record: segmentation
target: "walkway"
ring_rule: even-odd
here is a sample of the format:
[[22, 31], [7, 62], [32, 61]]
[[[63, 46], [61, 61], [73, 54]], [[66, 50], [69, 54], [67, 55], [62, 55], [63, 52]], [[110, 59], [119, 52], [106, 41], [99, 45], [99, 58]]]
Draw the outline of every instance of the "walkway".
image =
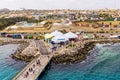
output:
[[[19, 72], [17, 76], [12, 79], [15, 80], [35, 80], [42, 72], [46, 66], [50, 61], [51, 60], [53, 55], [51, 54], [49, 55], [42, 55], [38, 57], [38, 58], [34, 60], [30, 63], [27, 65], [29, 66], [27, 66], [20, 72]], [[36, 61], [40, 61], [39, 65], [38, 63], [37, 65]], [[31, 69], [32, 68], [32, 70], [28, 70]]]

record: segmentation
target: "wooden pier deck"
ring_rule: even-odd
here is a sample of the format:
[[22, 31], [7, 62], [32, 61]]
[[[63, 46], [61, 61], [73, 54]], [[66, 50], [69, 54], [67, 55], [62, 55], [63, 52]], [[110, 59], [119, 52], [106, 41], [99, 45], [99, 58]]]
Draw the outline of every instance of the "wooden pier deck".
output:
[[[52, 54], [48, 55], [42, 55], [32, 61], [24, 68], [11, 80], [36, 80], [38, 76], [42, 73], [44, 69], [50, 61], [52, 59], [53, 55]], [[36, 63], [37, 60], [40, 60], [40, 64], [38, 66]], [[29, 73], [27, 77], [25, 75], [27, 71]], [[29, 69], [30, 68], [34, 69], [30, 72]], [[35, 65], [35, 67], [32, 66]]]

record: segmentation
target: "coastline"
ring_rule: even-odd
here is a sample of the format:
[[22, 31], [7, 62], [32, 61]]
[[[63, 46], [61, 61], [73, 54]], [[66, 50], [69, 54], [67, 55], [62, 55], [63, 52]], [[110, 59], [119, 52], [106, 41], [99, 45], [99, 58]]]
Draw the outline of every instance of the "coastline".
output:
[[21, 49], [16, 50], [18, 51], [12, 55], [13, 58], [18, 60], [27, 61], [25, 62], [30, 62], [37, 56], [39, 56], [43, 54], [44, 55], [48, 54], [50, 52], [47, 52], [47, 48], [46, 47], [42, 41], [34, 40], [30, 42], [29, 43], [28, 45], [27, 43], [22, 45], [20, 48]]
[[[24, 61], [28, 62], [26, 58], [27, 58], [27, 56], [23, 55], [25, 56], [21, 55], [21, 54], [24, 49], [30, 44], [26, 43], [21, 43], [19, 47], [16, 52], [11, 55], [13, 59], [18, 60]], [[29, 59], [30, 58], [28, 58], [28, 59]]]
[[90, 51], [94, 48], [96, 44], [104, 44], [109, 43], [113, 44], [116, 43], [120, 43], [120, 40], [102, 40], [104, 41], [100, 40], [102, 41], [98, 40], [100, 41], [89, 41], [85, 43], [83, 48], [79, 46], [73, 51], [75, 52], [70, 52], [70, 49], [69, 52], [66, 54], [61, 54], [57, 53], [60, 55], [56, 55], [52, 58], [52, 62], [56, 64], [67, 63], [75, 63], [80, 62], [86, 59], [89, 54], [89, 50]]
[[[21, 53], [29, 44], [29, 42], [25, 41], [13, 40], [15, 41], [9, 40], [5, 40], [7, 39], [3, 40], [0, 40], [0, 46], [6, 45], [9, 44], [19, 44], [19, 45], [16, 51], [12, 54], [11, 55], [12, 58], [16, 60], [27, 61], [27, 59], [23, 59], [27, 57], [26, 56], [22, 56]], [[29, 59], [29, 58], [28, 57], [28, 59]]]
[[[15, 53], [20, 44], [6, 44], [8, 45], [4, 45], [0, 46], [0, 56], [1, 54], [0, 59], [1, 60], [0, 67], [0, 71], [1, 71], [0, 75], [3, 76], [7, 76], [5, 77], [0, 77], [0, 80], [5, 80], [3, 79], [9, 80], [13, 80], [11, 79], [15, 76], [13, 75], [17, 75], [15, 74], [18, 73], [23, 67], [24, 69], [25, 64], [26, 65], [28, 64], [24, 61], [16, 60], [11, 57], [11, 54]], [[10, 75], [5, 75], [5, 74], [9, 74]], [[3, 72], [5, 73], [2, 73]]]
[[[55, 54], [52, 59], [51, 62], [56, 64], [67, 63], [75, 63], [80, 62], [86, 59], [89, 54], [89, 50], [90, 51], [94, 48], [96, 44], [100, 44], [113, 43], [120, 43], [120, 40], [118, 39], [113, 39], [109, 40], [85, 40], [83, 43], [77, 42], [77, 46], [71, 48], [65, 49], [62, 51], [62, 55], [60, 51], [55, 51], [54, 54]], [[32, 61], [35, 57], [36, 53], [32, 54], [29, 54], [29, 52], [26, 53], [28, 54], [23, 54], [27, 52], [22, 53], [26, 48], [27, 50], [28, 51], [28, 49], [27, 48], [32, 46], [30, 46], [31, 43], [23, 41], [13, 41], [11, 42], [3, 42], [2, 45], [9, 44], [20, 44], [19, 48], [17, 50], [14, 54], [11, 55], [13, 59], [24, 61], [28, 62]], [[32, 47], [33, 49], [34, 47], [34, 46]], [[40, 47], [39, 45], [38, 47]]]
[[[89, 54], [89, 50], [90, 51], [94, 48], [96, 44], [104, 44], [109, 43], [113, 44], [116, 43], [120, 43], [120, 40], [118, 39], [114, 40], [85, 40], [83, 43], [77, 42], [76, 41], [77, 45], [78, 46], [73, 47], [68, 50], [68, 53], [62, 54], [58, 54], [60, 53], [55, 54], [50, 62], [50, 64], [46, 66], [48, 66], [52, 64], [52, 63], [57, 64], [66, 64], [75, 63], [79, 63], [85, 60]], [[18, 60], [24, 61], [32, 63], [32, 62], [35, 58], [36, 57], [33, 55], [29, 56], [23, 55], [21, 55], [21, 52], [25, 51], [23, 50], [26, 49], [30, 46], [32, 42], [30, 43], [25, 46], [25, 43], [21, 43], [19, 47], [15, 53], [13, 55], [12, 53], [12, 58]], [[41, 55], [37, 55], [35, 56], [40, 56]], [[29, 55], [28, 53], [27, 55]], [[43, 72], [44, 74], [44, 71]]]

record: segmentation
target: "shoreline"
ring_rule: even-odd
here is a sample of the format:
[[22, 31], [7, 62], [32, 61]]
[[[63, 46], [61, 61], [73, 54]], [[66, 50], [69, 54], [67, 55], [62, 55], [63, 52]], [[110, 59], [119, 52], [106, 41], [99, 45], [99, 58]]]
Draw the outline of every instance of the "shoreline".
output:
[[[29, 42], [29, 44], [26, 44], [22, 45], [22, 47], [21, 48], [17, 50], [17, 52], [12, 55], [13, 58], [18, 60], [27, 61], [25, 62], [30, 62], [37, 56], [39, 56], [43, 54], [44, 55], [50, 53], [46, 51], [48, 50], [47, 49], [43, 43], [42, 45], [42, 41], [32, 40], [34, 41]], [[42, 47], [41, 48], [41, 46], [42, 46]], [[46, 50], [45, 51], [45, 49], [46, 49]]]
[[27, 56], [22, 56], [21, 54], [24, 49], [30, 44], [26, 43], [22, 43], [22, 45], [21, 43], [19, 47], [16, 51], [16, 52], [11, 55], [12, 58], [16, 60], [20, 60], [22, 61], [29, 62], [26, 60]]
[[[20, 55], [23, 50], [27, 47], [28, 47], [29, 43], [30, 42], [25, 41], [21, 41], [17, 40], [19, 41], [15, 40], [14, 41], [10, 40], [6, 41], [8, 40], [0, 40], [0, 46], [11, 44], [19, 44], [19, 45], [16, 51], [12, 54], [11, 55], [12, 58], [16, 60], [26, 61], [27, 63], [27, 60], [23, 58], [26, 58], [26, 56], [24, 56]], [[29, 58], [28, 57], [28, 59], [29, 59]]]
[[[120, 43], [120, 40], [118, 39], [114, 39], [110, 40], [85, 40], [83, 43], [77, 42], [77, 46], [70, 48], [64, 50], [64, 52], [63, 50], [61, 55], [60, 51], [54, 52], [55, 54], [52, 59], [51, 62], [56, 64], [67, 63], [75, 63], [80, 62], [86, 59], [89, 54], [89, 50], [90, 51], [94, 48], [96, 44], [100, 44], [113, 43]], [[23, 41], [13, 41], [15, 42], [11, 41], [13, 42], [6, 42], [2, 45], [9, 44], [20, 44], [19, 48], [15, 51], [17, 52], [14, 52], [11, 56], [13, 59], [18, 60], [29, 62], [33, 60], [35, 57], [35, 52], [34, 54], [30, 54], [30, 56], [28, 52], [28, 54], [22, 54], [23, 51], [29, 47], [31, 43]], [[26, 53], [25, 51], [24, 53]]]
[[66, 54], [62, 54], [56, 55], [52, 58], [52, 63], [59, 64], [61, 64], [66, 63], [64, 64], [71, 63], [76, 63], [81, 62], [87, 58], [88, 55], [89, 57], [89, 51], [90, 51], [94, 48], [96, 44], [105, 44], [109, 43], [113, 44], [116, 43], [120, 43], [120, 40], [113, 40], [107, 41], [108, 40], [104, 41], [90, 41], [85, 43], [83, 48], [79, 48], [81, 47], [79, 45], [73, 53], [70, 52]]

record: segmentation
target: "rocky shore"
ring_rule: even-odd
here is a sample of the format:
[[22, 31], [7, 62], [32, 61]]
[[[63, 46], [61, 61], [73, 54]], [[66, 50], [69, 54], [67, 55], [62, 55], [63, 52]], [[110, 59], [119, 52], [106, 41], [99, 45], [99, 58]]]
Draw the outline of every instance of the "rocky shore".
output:
[[[55, 53], [55, 54], [53, 58], [52, 57], [52, 62], [57, 64], [62, 63], [73, 63], [80, 62], [86, 59], [89, 54], [89, 51], [93, 49], [97, 43], [101, 44], [110, 43], [114, 44], [115, 43], [120, 43], [120, 40], [115, 39], [113, 40], [93, 40], [85, 41], [82, 43], [78, 42], [76, 46], [70, 48], [64, 47], [62, 52], [62, 50], [61, 50], [53, 53]], [[8, 42], [0, 41], [1, 46], [2, 45], [7, 44], [20, 44], [19, 48], [17, 50], [13, 55], [12, 53], [12, 58], [16, 59], [17, 60], [27, 61], [28, 62], [34, 59], [36, 55], [37, 56], [42, 54], [43, 55], [49, 54], [48, 53], [48, 51], [44, 43], [40, 41], [34, 41], [34, 40], [30, 42], [20, 41], [16, 41]]]
[[19, 47], [15, 53], [11, 55], [13, 56], [12, 57], [13, 59], [25, 61], [25, 60], [29, 59], [29, 57], [25, 55], [24, 56], [22, 55], [21, 54], [23, 50], [27, 47], [28, 47], [29, 43], [21, 43]]
[[15, 59], [24, 61], [28, 62], [32, 61], [35, 57], [41, 55], [41, 54], [45, 55], [48, 54], [47, 49], [44, 44], [43, 42], [38, 40], [39, 41], [36, 40], [31, 41], [28, 45], [27, 43], [21, 44], [20, 48], [15, 52], [17, 53], [15, 53], [11, 56]]
[[[87, 58], [86, 57], [86, 56], [90, 50], [94, 48], [95, 45], [94, 42], [90, 42], [83, 45], [85, 46], [83, 48], [79, 46], [74, 49], [69, 50], [65, 51], [64, 50], [65, 54], [62, 54], [56, 53], [59, 54], [59, 55], [54, 56], [52, 60], [53, 63], [74, 63], [79, 62]], [[73, 50], [74, 50], [74, 51], [73, 52]]]
[[62, 54], [58, 53], [60, 52], [56, 53], [60, 55], [56, 55], [52, 58], [52, 62], [57, 64], [62, 63], [75, 63], [80, 62], [86, 59], [89, 54], [89, 51], [93, 49], [97, 43], [101, 44], [110, 43], [114, 44], [115, 43], [120, 43], [120, 40], [99, 40], [97, 41], [90, 41], [86, 42], [82, 45], [84, 45], [84, 47], [78, 46], [75, 48], [69, 50], [65, 50], [64, 53], [65, 54]]
[[24, 61], [29, 62], [35, 58], [35, 54], [36, 54], [38, 50], [37, 50], [35, 41], [30, 42], [29, 44], [27, 43], [21, 44], [18, 49], [12, 56], [12, 58], [19, 60], [20, 60]]
[[12, 39], [8, 39], [4, 38], [6, 39], [1, 39], [0, 42], [1, 47], [2, 45], [13, 44], [19, 44], [19, 46], [16, 51], [17, 52], [14, 52], [11, 56], [13, 59], [25, 61], [30, 61], [34, 58], [33, 55], [28, 55], [30, 56], [21, 54], [24, 50], [25, 49], [29, 46], [30, 42], [28, 41], [23, 40], [19, 40], [15, 39], [17, 40]]

